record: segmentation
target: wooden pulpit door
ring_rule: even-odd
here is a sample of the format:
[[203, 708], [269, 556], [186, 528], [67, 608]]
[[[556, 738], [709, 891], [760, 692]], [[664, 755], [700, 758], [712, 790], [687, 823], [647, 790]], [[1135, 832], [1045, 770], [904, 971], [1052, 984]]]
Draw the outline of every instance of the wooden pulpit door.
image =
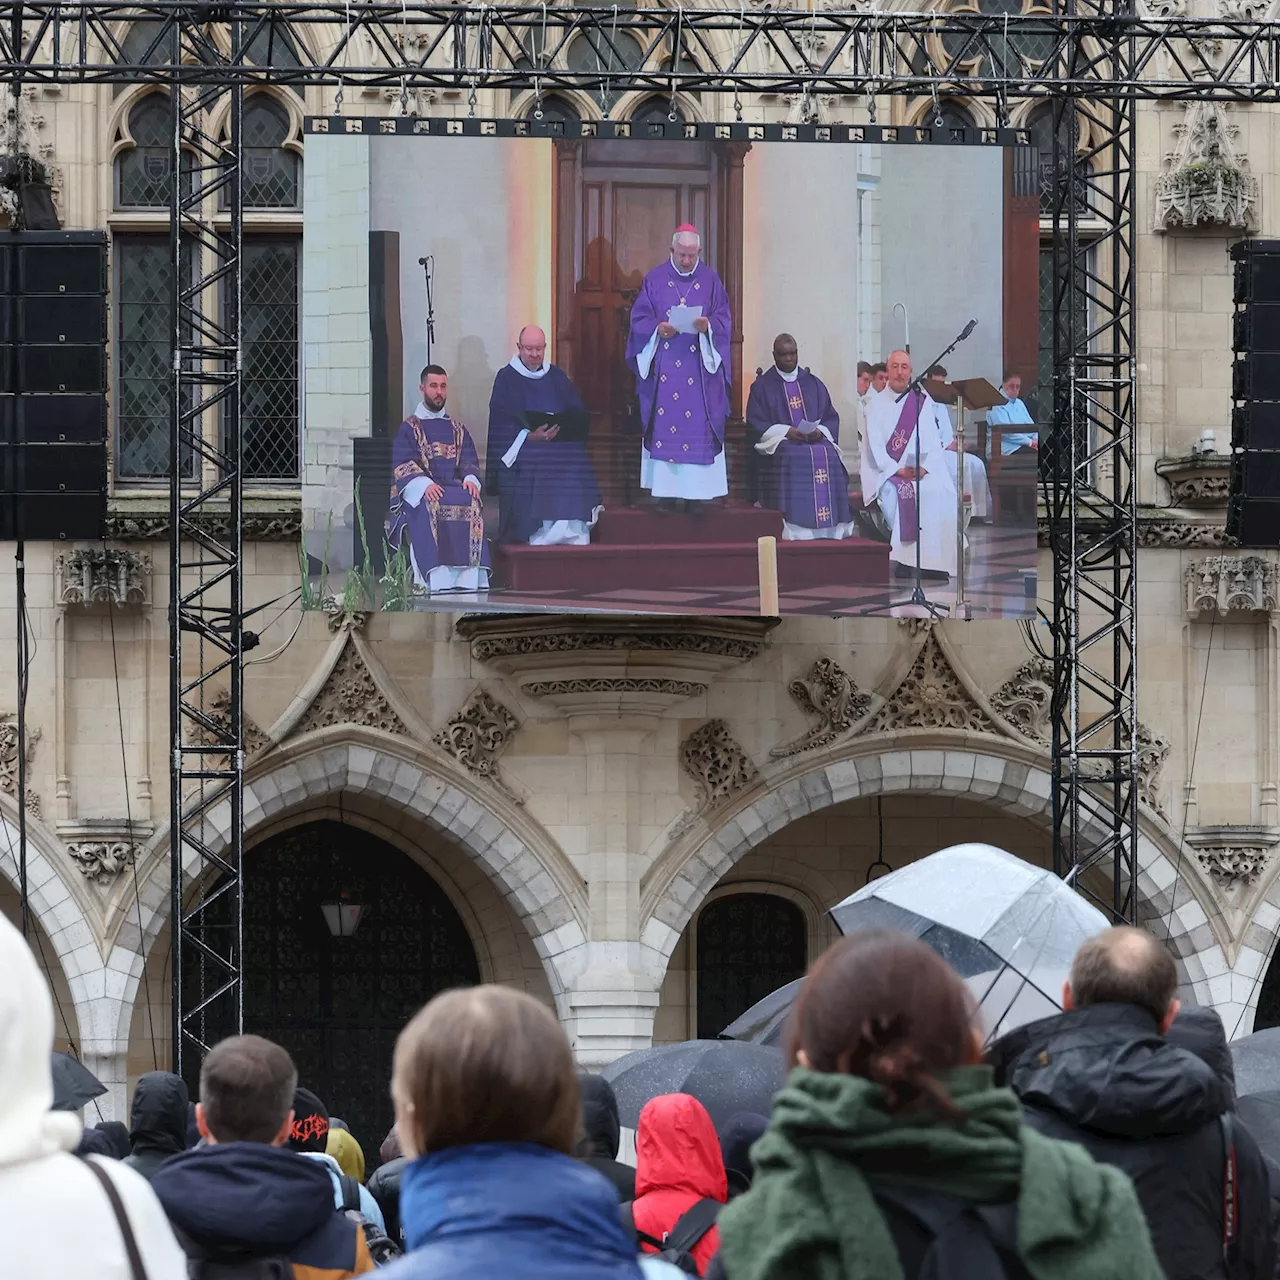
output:
[[[725, 234], [726, 166], [711, 144], [672, 142], [641, 145], [623, 140], [557, 144], [556, 343], [553, 359], [569, 373], [592, 416], [591, 454], [606, 505], [630, 505], [638, 498], [640, 427], [633, 375], [625, 363], [630, 309], [646, 272], [667, 258], [674, 228], [688, 221], [702, 232], [704, 258], [720, 272], [729, 288], [729, 278], [741, 281], [739, 231], [736, 269], [727, 270], [723, 262], [730, 238]], [[740, 346], [739, 300], [731, 292], [737, 342]]]

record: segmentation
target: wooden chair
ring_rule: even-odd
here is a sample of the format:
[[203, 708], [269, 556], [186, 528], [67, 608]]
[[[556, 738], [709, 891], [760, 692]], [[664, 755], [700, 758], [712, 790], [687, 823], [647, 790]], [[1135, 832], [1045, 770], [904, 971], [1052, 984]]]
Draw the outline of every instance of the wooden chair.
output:
[[1035, 521], [1037, 501], [1036, 484], [1038, 476], [1039, 457], [1037, 451], [1025, 450], [1006, 456], [1001, 453], [1001, 442], [1004, 434], [1025, 434], [1029, 430], [1027, 424], [987, 424], [984, 419], [979, 428], [979, 446], [986, 457], [988, 438], [991, 444], [987, 467], [993, 506], [992, 517], [995, 524], [1007, 523], [1005, 515], [1012, 516], [1014, 522]]

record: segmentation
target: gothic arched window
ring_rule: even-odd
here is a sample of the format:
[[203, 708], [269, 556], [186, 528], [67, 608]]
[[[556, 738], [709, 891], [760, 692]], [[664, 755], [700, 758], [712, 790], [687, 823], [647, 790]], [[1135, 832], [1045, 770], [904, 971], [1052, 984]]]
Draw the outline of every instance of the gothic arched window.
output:
[[651, 123], [665, 125], [686, 123], [686, 117], [678, 103], [673, 106], [670, 99], [649, 98], [638, 105], [631, 117], [634, 124], [643, 125]]
[[[576, 122], [581, 117], [571, 102], [557, 95], [551, 95], [541, 98], [540, 105], [543, 121]], [[528, 118], [532, 121], [538, 108], [538, 103], [529, 107]]]
[[710, 902], [699, 915], [697, 925], [697, 1038], [714, 1038], [746, 1010], [768, 994], [805, 973], [808, 955], [807, 925], [802, 911], [793, 902], [773, 894], [744, 892], [725, 896]]
[[959, 56], [961, 69], [974, 74], [981, 72], [1000, 76], [1019, 77], [1031, 66], [1037, 65], [1052, 53], [1055, 37], [1050, 25], [1036, 20], [1051, 17], [1051, 9], [1041, 0], [961, 0], [946, 7], [951, 13], [966, 12], [1007, 18], [1000, 31], [989, 40], [991, 67], [982, 66], [988, 59], [980, 52], [974, 57], [964, 34], [942, 35], [941, 42], [949, 61]]
[[244, 102], [242, 125], [243, 205], [247, 208], [298, 208], [301, 202], [300, 181], [301, 159], [297, 152], [285, 145], [290, 137], [290, 121], [287, 109], [270, 95], [257, 93]]
[[132, 107], [128, 117], [128, 134], [133, 144], [118, 155], [116, 161], [116, 207], [121, 208], [167, 208], [170, 200], [171, 138], [171, 114], [168, 96], [164, 94], [149, 94]]
[[[570, 71], [588, 75], [639, 69], [643, 64], [643, 49], [638, 40], [626, 31], [592, 30], [581, 34], [574, 39], [567, 52], [567, 66]], [[604, 110], [612, 109], [622, 94], [615, 90], [595, 91], [594, 95]]]

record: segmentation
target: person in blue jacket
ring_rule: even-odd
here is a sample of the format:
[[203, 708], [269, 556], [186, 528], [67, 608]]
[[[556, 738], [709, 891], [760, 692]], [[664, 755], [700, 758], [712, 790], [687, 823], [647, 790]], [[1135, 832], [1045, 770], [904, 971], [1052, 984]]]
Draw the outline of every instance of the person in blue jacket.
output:
[[401, 1032], [395, 1049], [392, 1088], [401, 1143], [408, 1161], [401, 1176], [400, 1213], [408, 1254], [383, 1272], [388, 1280], [638, 1280], [657, 1273], [638, 1264], [635, 1246], [622, 1229], [615, 1190], [603, 1176], [573, 1157], [580, 1115], [579, 1084], [569, 1044], [551, 1011], [531, 997], [509, 988], [490, 985], [446, 992], [432, 999]]

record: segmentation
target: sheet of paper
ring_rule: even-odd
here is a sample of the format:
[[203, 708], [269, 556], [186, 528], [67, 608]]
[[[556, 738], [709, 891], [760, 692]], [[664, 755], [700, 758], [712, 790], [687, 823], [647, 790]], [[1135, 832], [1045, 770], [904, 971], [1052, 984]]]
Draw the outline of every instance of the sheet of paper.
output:
[[690, 334], [694, 333], [693, 321], [702, 316], [702, 306], [692, 306], [676, 305], [669, 310], [668, 322], [676, 328], [678, 333], [685, 334]]

